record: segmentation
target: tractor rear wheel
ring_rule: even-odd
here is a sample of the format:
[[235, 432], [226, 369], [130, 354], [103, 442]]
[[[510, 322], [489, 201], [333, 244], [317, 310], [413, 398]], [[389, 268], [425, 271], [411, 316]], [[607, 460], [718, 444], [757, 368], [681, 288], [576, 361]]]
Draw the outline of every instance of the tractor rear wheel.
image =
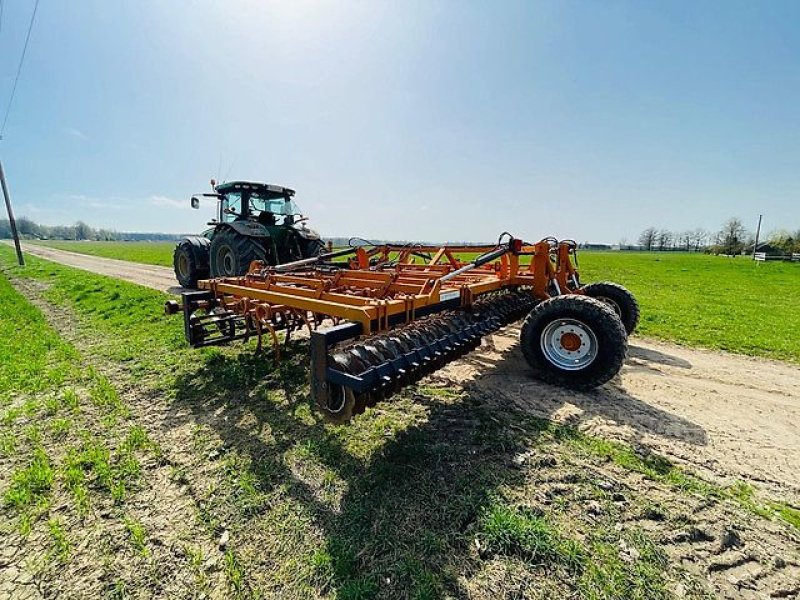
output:
[[[185, 288], [196, 288], [198, 280], [209, 277], [208, 262], [206, 253], [208, 252], [207, 246], [203, 247], [199, 247], [186, 238], [177, 244], [174, 251], [173, 260], [174, 271], [177, 279], [181, 286]], [[199, 254], [204, 252], [203, 257]]]
[[588, 390], [608, 382], [621, 370], [627, 351], [627, 336], [621, 321], [609, 306], [598, 300], [584, 295], [566, 295], [552, 298], [540, 303], [529, 313], [522, 326], [520, 337], [521, 348], [526, 360], [538, 378], [546, 382], [574, 389]]
[[628, 289], [621, 285], [611, 282], [597, 282], [586, 285], [582, 289], [586, 295], [602, 301], [610, 306], [619, 317], [623, 324], [628, 335], [633, 334], [639, 321], [640, 313], [640, 309], [637, 301], [635, 297]]
[[246, 274], [252, 261], [257, 260], [266, 261], [266, 252], [264, 246], [256, 239], [240, 235], [231, 231], [222, 231], [213, 236], [210, 249], [210, 264], [212, 277], [234, 277]]
[[321, 240], [317, 239], [312, 239], [308, 240], [304, 240], [301, 244], [302, 246], [303, 258], [308, 258], [315, 257], [321, 254], [325, 251], [325, 245]]

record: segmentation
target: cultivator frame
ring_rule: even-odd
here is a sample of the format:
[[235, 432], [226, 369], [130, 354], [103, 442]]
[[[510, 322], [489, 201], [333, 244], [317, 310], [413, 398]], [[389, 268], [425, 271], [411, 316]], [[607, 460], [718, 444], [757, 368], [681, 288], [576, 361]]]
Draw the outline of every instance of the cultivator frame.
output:
[[[306, 329], [310, 336], [310, 379], [312, 399], [329, 420], [341, 422], [478, 346], [483, 336], [528, 315], [537, 305], [554, 297], [584, 295], [574, 262], [576, 243], [548, 238], [532, 245], [503, 233], [497, 245], [475, 246], [428, 246], [420, 244], [360, 246], [272, 267], [254, 260], [247, 275], [199, 281], [200, 291], [183, 293], [182, 304], [168, 303], [167, 312], [183, 312], [187, 340], [194, 348], [256, 337], [261, 348], [263, 335], [271, 336], [274, 350], [280, 357], [280, 331], [285, 333], [285, 344], [295, 330]], [[471, 260], [463, 260], [465, 252], [478, 256]], [[580, 337], [564, 329], [563, 337]], [[613, 311], [597, 303], [614, 318]]]

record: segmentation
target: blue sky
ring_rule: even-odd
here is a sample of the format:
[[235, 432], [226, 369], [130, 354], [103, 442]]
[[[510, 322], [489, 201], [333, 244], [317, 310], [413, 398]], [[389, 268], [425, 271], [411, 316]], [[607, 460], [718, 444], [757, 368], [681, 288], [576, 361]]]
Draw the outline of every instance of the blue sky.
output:
[[[305, 2], [220, 2], [42, 0], [14, 106], [0, 148], [18, 213], [51, 224], [77, 221], [123, 230], [200, 231], [212, 211], [191, 211], [188, 196], [207, 189], [210, 177], [264, 180], [297, 188], [297, 201], [323, 234], [430, 240], [491, 240], [505, 229], [532, 240], [547, 235], [605, 242], [635, 239], [648, 224], [672, 229], [715, 228], [734, 214], [753, 224], [762, 211], [766, 228], [800, 228], [800, 2]], [[0, 105], [5, 106], [34, 0], [6, 0], [0, 40]]]

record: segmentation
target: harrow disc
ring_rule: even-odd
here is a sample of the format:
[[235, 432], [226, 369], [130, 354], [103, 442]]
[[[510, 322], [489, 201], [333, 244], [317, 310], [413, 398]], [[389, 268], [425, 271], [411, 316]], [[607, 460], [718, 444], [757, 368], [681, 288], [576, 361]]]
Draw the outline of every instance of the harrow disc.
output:
[[528, 291], [490, 293], [476, 301], [470, 310], [454, 310], [422, 318], [393, 331], [365, 338], [340, 348], [332, 348], [328, 356], [329, 367], [368, 383], [368, 388], [358, 393], [343, 385], [331, 384], [329, 405], [319, 407], [329, 421], [341, 423], [364, 411], [367, 407], [389, 398], [405, 386], [412, 384], [478, 347], [484, 336], [520, 319], [529, 313], [538, 301]]

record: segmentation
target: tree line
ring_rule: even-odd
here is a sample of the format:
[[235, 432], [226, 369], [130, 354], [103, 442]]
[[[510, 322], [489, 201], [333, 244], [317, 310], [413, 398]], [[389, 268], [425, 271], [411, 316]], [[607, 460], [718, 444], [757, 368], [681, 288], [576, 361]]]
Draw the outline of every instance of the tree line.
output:
[[[83, 222], [79, 221], [73, 225], [61, 225], [51, 226], [39, 224], [26, 217], [16, 219], [17, 229], [21, 238], [30, 239], [79, 240], [112, 241], [135, 240], [173, 240], [181, 238], [182, 234], [120, 232], [106, 229], [96, 229]], [[10, 239], [12, 235], [9, 219], [0, 219], [0, 239]]]
[[[638, 249], [650, 251], [678, 251], [703, 252], [717, 254], [737, 255], [747, 251], [751, 251], [755, 242], [755, 234], [747, 229], [739, 218], [734, 217], [726, 221], [718, 231], [711, 232], [701, 228], [680, 232], [649, 227], [642, 231], [638, 239]], [[781, 252], [786, 253], [800, 252], [800, 229], [793, 232], [781, 229], [760, 237], [759, 246], [764, 243]], [[619, 244], [624, 249], [635, 249], [630, 246], [625, 246], [624, 241]]]

